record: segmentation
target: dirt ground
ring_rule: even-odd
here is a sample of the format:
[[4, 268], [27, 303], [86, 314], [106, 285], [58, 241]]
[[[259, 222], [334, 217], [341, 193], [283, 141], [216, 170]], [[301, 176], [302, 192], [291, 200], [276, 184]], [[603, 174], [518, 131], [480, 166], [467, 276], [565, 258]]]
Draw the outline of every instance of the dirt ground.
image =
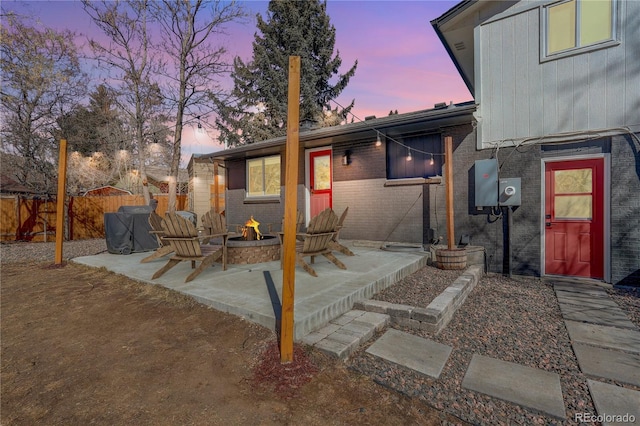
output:
[[0, 423], [4, 425], [63, 424], [67, 425], [106, 424], [200, 425], [217, 424], [234, 425], [305, 424], [419, 424], [461, 423], [421, 403], [393, 392], [345, 368], [343, 363], [306, 348], [296, 347], [294, 364], [280, 365], [275, 335], [271, 331], [233, 316], [199, 305], [189, 298], [161, 287], [136, 282], [102, 269], [94, 269], [71, 263], [58, 267], [48, 263], [2, 264], [1, 273], [1, 404]]

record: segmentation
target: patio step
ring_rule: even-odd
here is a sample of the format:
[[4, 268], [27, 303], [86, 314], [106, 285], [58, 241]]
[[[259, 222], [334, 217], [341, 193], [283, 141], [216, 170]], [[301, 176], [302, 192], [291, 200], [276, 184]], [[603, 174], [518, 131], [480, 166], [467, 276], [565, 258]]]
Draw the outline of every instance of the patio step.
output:
[[376, 332], [380, 331], [387, 327], [390, 321], [389, 315], [359, 310], [352, 310], [332, 320], [325, 326], [307, 335], [300, 340], [304, 343], [310, 345], [329, 355], [337, 358], [343, 360], [352, 354], [359, 346], [372, 338]]

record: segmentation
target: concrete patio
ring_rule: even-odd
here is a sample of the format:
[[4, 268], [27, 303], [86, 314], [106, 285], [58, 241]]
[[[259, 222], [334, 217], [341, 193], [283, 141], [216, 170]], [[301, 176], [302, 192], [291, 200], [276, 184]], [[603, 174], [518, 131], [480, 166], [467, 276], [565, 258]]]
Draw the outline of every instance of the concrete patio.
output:
[[[282, 287], [282, 274], [279, 261], [247, 265], [229, 264], [225, 272], [219, 264], [205, 270], [195, 279], [187, 284], [183, 281], [190, 272], [190, 262], [182, 262], [156, 280], [151, 280], [151, 276], [167, 262], [167, 257], [146, 264], [139, 261], [150, 253], [135, 253], [128, 255], [103, 253], [99, 255], [75, 258], [74, 262], [94, 267], [103, 267], [110, 271], [124, 275], [138, 281], [161, 285], [193, 297], [200, 302], [221, 311], [231, 313], [274, 330], [281, 313]], [[347, 266], [347, 270], [341, 270], [320, 255], [313, 266], [319, 277], [313, 277], [297, 266], [296, 270], [294, 320], [294, 339], [298, 340], [352, 309], [354, 302], [368, 298], [426, 265], [429, 252], [380, 250], [370, 243], [349, 242], [349, 246], [356, 256], [345, 256], [338, 254], [339, 259]]]

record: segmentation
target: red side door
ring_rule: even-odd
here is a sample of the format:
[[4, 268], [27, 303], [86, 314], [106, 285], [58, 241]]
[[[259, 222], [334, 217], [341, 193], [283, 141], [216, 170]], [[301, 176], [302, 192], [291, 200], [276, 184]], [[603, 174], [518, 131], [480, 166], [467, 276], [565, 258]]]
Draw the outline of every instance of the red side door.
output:
[[547, 162], [545, 168], [545, 274], [583, 277], [603, 279], [604, 273], [604, 158], [593, 159]]
[[310, 196], [310, 217], [314, 217], [324, 209], [332, 207], [332, 161], [331, 149], [316, 151], [309, 153], [309, 168]]

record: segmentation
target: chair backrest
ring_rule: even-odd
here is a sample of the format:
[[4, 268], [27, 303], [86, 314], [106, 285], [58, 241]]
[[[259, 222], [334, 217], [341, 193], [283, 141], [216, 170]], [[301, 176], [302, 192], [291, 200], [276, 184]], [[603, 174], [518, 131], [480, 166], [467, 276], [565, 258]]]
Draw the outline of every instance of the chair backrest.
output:
[[[296, 221], [296, 233], [297, 233], [301, 232], [304, 225], [305, 219], [304, 215], [301, 210], [297, 210]], [[281, 231], [284, 231], [284, 217], [283, 217], [281, 225]]]
[[349, 208], [347, 206], [341, 215], [338, 222], [338, 228], [342, 228], [348, 212]]
[[307, 228], [307, 233], [310, 234], [321, 233], [325, 233], [335, 231], [339, 221], [339, 218], [331, 208], [327, 208], [311, 219]]
[[161, 237], [165, 234], [162, 225], [162, 219], [156, 212], [151, 212], [149, 218], [149, 224], [151, 228], [151, 232], [155, 235], [159, 246], [162, 247], [164, 244]]
[[202, 218], [203, 226], [207, 235], [211, 235], [223, 233], [227, 232], [226, 220], [225, 216], [210, 209]]
[[192, 222], [174, 213], [166, 213], [162, 225], [165, 232], [164, 238], [170, 240], [176, 254], [185, 257], [197, 257], [202, 256], [202, 253], [198, 236], [198, 232]]
[[319, 253], [326, 250], [335, 235], [335, 230], [339, 219], [333, 210], [329, 208], [326, 209], [310, 220], [309, 226], [307, 228], [302, 248], [302, 253]]

